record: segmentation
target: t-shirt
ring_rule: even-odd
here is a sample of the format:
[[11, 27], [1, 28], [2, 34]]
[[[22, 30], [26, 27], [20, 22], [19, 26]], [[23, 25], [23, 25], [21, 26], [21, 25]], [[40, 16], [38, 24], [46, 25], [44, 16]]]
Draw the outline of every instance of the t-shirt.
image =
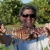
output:
[[45, 49], [50, 50], [50, 47], [48, 43], [49, 39], [49, 38], [44, 35], [40, 37], [39, 36], [39, 40], [42, 47], [40, 47], [44, 49], [42, 50], [47, 50]]
[[[49, 38], [47, 38], [45, 35], [43, 35], [38, 38], [38, 40], [36, 39], [29, 41], [27, 40], [21, 43], [20, 43], [22, 40], [19, 39], [14, 39], [13, 44], [14, 45], [14, 50], [46, 50], [46, 48], [49, 50], [50, 50], [50, 48], [48, 44], [48, 40], [49, 40]], [[10, 44], [7, 44], [6, 48], [7, 47], [10, 46]], [[19, 42], [19, 43], [18, 42]], [[17, 44], [18, 43], [18, 44]]]
[[[14, 46], [14, 50], [46, 50], [46, 48], [49, 50], [50, 50], [50, 48], [48, 44], [48, 42], [49, 38], [46, 37], [44, 33], [42, 36], [38, 37], [38, 41], [37, 39], [34, 39], [29, 41], [27, 40], [22, 42], [22, 40], [18, 39], [16, 39], [12, 38], [12, 43]], [[10, 47], [11, 43], [7, 43], [9, 44], [5, 44], [6, 47]], [[8, 36], [13, 36], [11, 35], [5, 35]], [[20, 42], [21, 42], [21, 43], [20, 44]]]

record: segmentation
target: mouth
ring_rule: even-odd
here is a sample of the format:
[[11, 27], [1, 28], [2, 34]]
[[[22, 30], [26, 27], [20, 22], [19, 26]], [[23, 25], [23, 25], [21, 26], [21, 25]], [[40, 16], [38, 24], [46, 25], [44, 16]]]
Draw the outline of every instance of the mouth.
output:
[[26, 21], [27, 24], [31, 24], [31, 21]]
[[26, 21], [29, 23], [30, 23], [30, 21]]
[[31, 26], [31, 22], [30, 21], [26, 21], [26, 26], [32, 27]]

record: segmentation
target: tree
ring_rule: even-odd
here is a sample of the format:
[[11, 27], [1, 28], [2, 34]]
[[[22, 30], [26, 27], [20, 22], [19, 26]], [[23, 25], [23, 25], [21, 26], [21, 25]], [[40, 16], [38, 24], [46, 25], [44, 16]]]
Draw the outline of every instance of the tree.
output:
[[[37, 16], [38, 14], [37, 20], [39, 23], [43, 23], [50, 22], [50, 1], [48, 0], [34, 0], [28, 4], [31, 4], [36, 6], [38, 11], [37, 12]], [[40, 20], [40, 21], [39, 22], [39, 20]]]
[[[1, 3], [0, 6], [1, 4], [0, 9], [0, 15], [1, 13], [0, 17], [0, 21], [1, 21], [6, 24], [12, 24], [18, 22], [16, 21], [20, 21], [19, 20], [18, 14], [19, 10], [23, 4], [20, 0], [2, 0], [4, 1], [0, 2]], [[20, 4], [19, 5], [19, 3], [20, 3]]]

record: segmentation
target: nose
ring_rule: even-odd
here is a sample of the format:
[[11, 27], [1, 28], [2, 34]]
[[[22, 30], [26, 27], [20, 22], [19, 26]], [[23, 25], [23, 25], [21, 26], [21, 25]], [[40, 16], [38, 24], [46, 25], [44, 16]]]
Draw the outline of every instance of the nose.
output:
[[27, 20], [28, 20], [32, 19], [30, 17], [30, 14], [27, 18]]

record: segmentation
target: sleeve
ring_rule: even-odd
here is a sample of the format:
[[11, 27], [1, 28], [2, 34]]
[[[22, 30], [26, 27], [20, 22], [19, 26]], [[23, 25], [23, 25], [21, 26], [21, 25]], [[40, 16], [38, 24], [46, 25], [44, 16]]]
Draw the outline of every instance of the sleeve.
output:
[[[11, 42], [7, 43], [9, 44], [5, 44], [5, 47], [9, 48], [11, 44]], [[11, 35], [10, 34], [6, 34], [6, 36], [10, 37]]]
[[13, 40], [7, 44], [4, 45], [8, 48], [12, 45], [10, 44], [12, 44], [17, 47], [17, 44], [21, 43], [23, 41], [20, 39], [14, 38], [12, 37], [14, 35], [8, 34], [9, 32], [8, 33], [7, 31], [6, 36], [10, 37], [9, 36], [13, 38], [11, 39]]
[[[10, 44], [16, 45], [22, 42], [22, 40], [18, 39], [12, 38], [12, 41], [9, 43], [4, 45], [8, 48], [12, 45]], [[7, 36], [11, 36], [13, 35], [7, 34], [5, 35]]]

